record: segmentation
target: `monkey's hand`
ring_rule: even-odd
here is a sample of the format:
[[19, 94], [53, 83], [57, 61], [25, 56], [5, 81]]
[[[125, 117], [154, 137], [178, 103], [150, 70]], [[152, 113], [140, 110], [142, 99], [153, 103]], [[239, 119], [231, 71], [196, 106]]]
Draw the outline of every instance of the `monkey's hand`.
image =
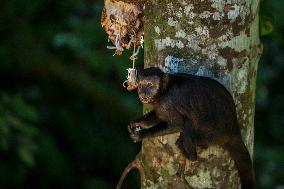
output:
[[135, 142], [141, 141], [142, 140], [141, 135], [140, 133], [143, 126], [142, 127], [141, 123], [137, 122], [131, 122], [129, 126], [128, 125], [128, 130], [130, 134], [131, 139]]

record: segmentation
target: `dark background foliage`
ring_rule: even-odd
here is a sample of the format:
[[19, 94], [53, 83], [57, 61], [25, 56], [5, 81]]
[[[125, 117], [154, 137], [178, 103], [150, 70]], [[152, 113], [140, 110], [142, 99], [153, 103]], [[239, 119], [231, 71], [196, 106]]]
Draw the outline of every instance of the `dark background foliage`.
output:
[[[126, 69], [131, 65], [128, 54], [118, 57], [112, 57], [113, 52], [106, 49], [107, 43], [107, 37], [100, 24], [100, 16], [103, 2], [95, 0], [24, 0], [2, 0], [0, 8], [0, 162], [0, 189], [43, 189], [48, 188], [73, 189], [105, 189], [114, 188], [123, 169], [135, 156], [140, 146], [131, 142], [126, 129], [129, 120], [142, 113], [142, 107], [137, 98], [136, 94], [128, 92], [120, 86], [125, 79]], [[275, 188], [284, 189], [284, 152], [283, 148], [284, 140], [284, 87], [283, 83], [284, 71], [284, 20], [284, 2], [279, 0], [263, 1], [262, 12], [262, 18], [269, 18], [262, 22], [269, 29], [274, 17], [274, 29], [272, 33], [261, 38], [264, 44], [264, 52], [259, 67], [257, 86], [257, 93], [255, 139], [255, 156], [254, 160], [258, 184], [258, 188], [263, 189]], [[128, 180], [126, 188], [139, 188], [139, 178], [133, 172]]]

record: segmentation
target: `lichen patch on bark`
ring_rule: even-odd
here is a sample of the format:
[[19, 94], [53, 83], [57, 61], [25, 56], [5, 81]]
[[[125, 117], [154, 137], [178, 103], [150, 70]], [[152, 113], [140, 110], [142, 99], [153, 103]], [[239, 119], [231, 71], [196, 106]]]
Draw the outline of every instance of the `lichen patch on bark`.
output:
[[186, 176], [185, 178], [189, 185], [193, 187], [193, 188], [200, 189], [208, 189], [213, 188], [213, 184], [211, 179], [210, 172], [207, 170], [199, 170], [196, 175], [191, 176]]

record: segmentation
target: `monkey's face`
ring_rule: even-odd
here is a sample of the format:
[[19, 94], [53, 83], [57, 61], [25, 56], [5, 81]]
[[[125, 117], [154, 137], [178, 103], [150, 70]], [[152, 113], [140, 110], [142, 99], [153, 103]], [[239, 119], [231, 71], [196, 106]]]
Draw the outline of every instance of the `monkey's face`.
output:
[[148, 103], [152, 103], [157, 102], [160, 89], [160, 78], [157, 76], [147, 76], [145, 77], [140, 77], [139, 79], [138, 92], [139, 98], [141, 102], [146, 104]]

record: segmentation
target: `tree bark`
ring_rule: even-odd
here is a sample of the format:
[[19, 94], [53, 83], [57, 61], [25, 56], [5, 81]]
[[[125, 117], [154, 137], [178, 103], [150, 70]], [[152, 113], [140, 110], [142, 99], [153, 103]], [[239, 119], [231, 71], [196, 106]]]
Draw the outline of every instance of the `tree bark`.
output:
[[[262, 50], [261, 44], [259, 40], [259, 18], [258, 14], [259, 6], [259, 0], [165, 0], [147, 0], [145, 4], [144, 16], [145, 54], [145, 67], [157, 66], [166, 72], [174, 73], [181, 72], [214, 78], [224, 85], [231, 93], [235, 101], [239, 124], [242, 130], [243, 139], [252, 156], [253, 149], [255, 93], [257, 66]], [[141, 188], [146, 189], [194, 188], [199, 189], [211, 188], [232, 189], [240, 188], [240, 183], [238, 173], [233, 161], [227, 152], [219, 146], [210, 146], [206, 150], [198, 148], [198, 161], [192, 162], [184, 159], [175, 145], [179, 133], [160, 137], [145, 139], [142, 143], [142, 149], [136, 158], [143, 173]], [[175, 175], [179, 169], [184, 170], [184, 175]], [[124, 1], [128, 3], [136, 3], [133, 1]], [[145, 107], [146, 112], [149, 107]]]

